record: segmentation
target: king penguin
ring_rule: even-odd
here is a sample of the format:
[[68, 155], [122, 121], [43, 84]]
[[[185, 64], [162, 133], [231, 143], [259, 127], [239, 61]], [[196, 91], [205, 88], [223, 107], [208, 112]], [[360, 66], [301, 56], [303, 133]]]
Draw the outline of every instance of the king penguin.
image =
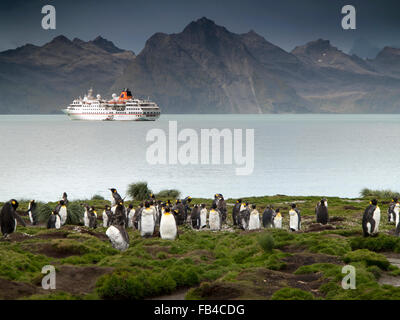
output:
[[112, 225], [106, 230], [106, 234], [114, 248], [121, 251], [125, 251], [129, 246], [129, 236], [124, 226], [125, 225], [124, 216], [124, 212], [125, 208], [122, 201], [116, 206], [115, 215], [115, 219], [112, 219]]
[[63, 200], [65, 205], [68, 205], [69, 201], [68, 200], [68, 196], [66, 192], [64, 192], [62, 197], [62, 201]]
[[88, 212], [89, 224], [89, 228], [97, 229], [97, 213], [94, 207], [90, 207], [90, 208]]
[[212, 206], [212, 208], [209, 213], [209, 222], [210, 230], [212, 230], [216, 231], [221, 230], [222, 223], [222, 219], [220, 211], [217, 209], [217, 205], [215, 202]]
[[325, 225], [327, 224], [329, 220], [328, 209], [328, 203], [326, 198], [322, 198], [317, 204], [315, 208], [316, 218], [316, 222]]
[[140, 232], [142, 237], [152, 237], [154, 233], [155, 224], [154, 211], [151, 207], [150, 209], [150, 204], [147, 200], [145, 203], [145, 208], [142, 210], [140, 224]]
[[61, 225], [61, 219], [59, 215], [59, 214], [54, 211], [53, 210], [48, 220], [47, 224], [47, 228], [50, 229], [60, 229]]
[[200, 228], [202, 229], [207, 227], [207, 216], [208, 212], [205, 204], [201, 204], [200, 217]]
[[200, 218], [200, 210], [198, 205], [196, 204], [193, 209], [191, 213], [191, 216], [192, 228], [199, 230], [201, 225]]
[[240, 208], [242, 203], [242, 199], [238, 199], [235, 204], [232, 210], [232, 215], [233, 225], [238, 225], [238, 217], [240, 212]]
[[280, 212], [280, 210], [278, 207], [275, 212], [275, 217], [274, 215], [273, 222], [274, 228], [279, 229], [283, 228], [282, 227], [282, 216]]
[[26, 225], [23, 219], [18, 215], [16, 211], [19, 205], [19, 204], [16, 199], [11, 199], [11, 200], [4, 204], [4, 205], [0, 213], [0, 223], [1, 231], [2, 233], [4, 238], [6, 238], [16, 230], [18, 221], [20, 223], [24, 226], [26, 226]]
[[135, 209], [134, 209], [132, 204], [131, 203], [128, 207], [127, 213], [128, 225], [129, 228], [133, 228], [134, 226]]
[[373, 199], [365, 210], [363, 216], [362, 223], [363, 233], [364, 237], [372, 236], [377, 234], [379, 230], [380, 216], [381, 215], [377, 200]]
[[272, 205], [268, 205], [264, 211], [262, 217], [263, 227], [266, 228], [272, 228], [273, 226], [273, 218], [275, 214], [275, 210], [274, 212]]
[[112, 219], [112, 215], [111, 208], [109, 205], [106, 205], [104, 210], [102, 214], [103, 222], [103, 227], [105, 228], [109, 227]]
[[249, 222], [250, 216], [250, 212], [248, 204], [248, 202], [244, 202], [246, 203], [242, 203], [240, 209], [238, 221], [238, 225], [241, 229], [246, 230], [248, 229]]
[[226, 222], [227, 214], [227, 210], [226, 203], [222, 194], [219, 194], [219, 198], [217, 206], [218, 209], [221, 213], [221, 219], [222, 219], [221, 223], [224, 224]]
[[108, 190], [110, 190], [112, 195], [111, 196], [111, 206], [113, 207], [120, 203], [123, 199], [122, 198], [119, 194], [115, 188], [111, 188]]
[[64, 200], [60, 200], [57, 205], [54, 211], [58, 214], [61, 220], [61, 226], [62, 226], [66, 223], [67, 217], [67, 208], [65, 204]]
[[397, 201], [398, 203], [398, 198], [393, 198], [391, 203], [390, 203], [387, 211], [388, 215], [388, 222], [391, 223], [395, 223], [396, 227], [397, 226], [397, 222], [396, 224], [395, 219], [394, 209], [396, 205]]
[[397, 200], [393, 209], [393, 211], [395, 218], [395, 222], [396, 228], [395, 233], [398, 237], [400, 234], [400, 204]]
[[37, 218], [36, 211], [37, 205], [35, 201], [36, 200], [31, 200], [28, 205], [28, 209], [27, 211], [30, 221], [32, 225], [37, 225]]
[[289, 227], [291, 231], [299, 231], [301, 228], [301, 220], [300, 211], [296, 208], [296, 204], [292, 204], [291, 209], [289, 212], [290, 219], [289, 223]]
[[260, 216], [255, 204], [253, 204], [251, 214], [250, 212], [249, 225], [248, 230], [259, 230], [261, 226], [260, 223]]
[[82, 204], [84, 207], [84, 214], [83, 219], [84, 225], [85, 227], [89, 227], [89, 211], [90, 209], [88, 205], [86, 204]]
[[164, 212], [161, 217], [160, 226], [160, 236], [162, 239], [169, 240], [175, 240], [177, 236], [177, 225], [176, 220], [174, 216], [170, 211], [170, 207], [166, 207]]

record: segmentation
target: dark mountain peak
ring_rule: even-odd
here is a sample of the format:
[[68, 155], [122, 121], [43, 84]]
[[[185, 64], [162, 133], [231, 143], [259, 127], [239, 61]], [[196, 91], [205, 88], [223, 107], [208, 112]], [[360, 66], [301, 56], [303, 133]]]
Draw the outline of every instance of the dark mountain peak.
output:
[[94, 40], [90, 41], [92, 43], [98, 47], [109, 53], [118, 53], [123, 52], [125, 51], [115, 46], [114, 43], [100, 36], [97, 36]]
[[77, 45], [83, 44], [87, 43], [86, 42], [78, 38], [75, 38], [71, 41], [75, 44], [79, 44]]
[[53, 39], [50, 43], [60, 43], [71, 44], [72, 42], [67, 37], [63, 35], [60, 35], [54, 38]]
[[328, 52], [341, 52], [337, 48], [332, 46], [329, 40], [320, 39], [313, 41], [309, 42], [304, 45], [300, 46], [298, 46], [294, 49], [293, 49], [292, 53], [296, 55], [316, 55], [325, 54]]
[[184, 34], [192, 33], [209, 32], [214, 32], [217, 30], [227, 30], [223, 27], [219, 26], [215, 24], [215, 22], [205, 17], [204, 17], [194, 21], [193, 21], [187, 25], [183, 31]]

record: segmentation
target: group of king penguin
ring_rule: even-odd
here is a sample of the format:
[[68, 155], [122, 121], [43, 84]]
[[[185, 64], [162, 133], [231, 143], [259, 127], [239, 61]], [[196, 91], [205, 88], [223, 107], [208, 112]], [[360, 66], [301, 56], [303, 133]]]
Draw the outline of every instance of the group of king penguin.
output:
[[[220, 231], [227, 220], [227, 207], [223, 194], [215, 194], [209, 212], [205, 204], [195, 205], [191, 208], [192, 197], [188, 196], [183, 200], [177, 199], [173, 205], [170, 200], [164, 202], [157, 200], [153, 194], [136, 209], [131, 205], [125, 208], [124, 201], [115, 188], [111, 188], [111, 205], [106, 205], [102, 214], [103, 222], [103, 227], [107, 228], [106, 234], [114, 248], [123, 251], [129, 247], [129, 236], [127, 232], [128, 227], [138, 230], [143, 238], [153, 237], [158, 226], [159, 235], [162, 239], [175, 240], [178, 236], [178, 225], [190, 224], [192, 228], [198, 230], [208, 228], [213, 231]], [[275, 209], [272, 205], [267, 205], [261, 216], [255, 204], [250, 205], [246, 200], [238, 199], [233, 207], [232, 214], [233, 225], [243, 230], [257, 230], [262, 228], [272, 228], [281, 229], [283, 218], [279, 208]], [[26, 227], [25, 221], [17, 214], [18, 201], [13, 199], [4, 204], [0, 213], [0, 226], [4, 239], [15, 231], [18, 223]], [[377, 235], [379, 228], [381, 214], [377, 199], [373, 199], [365, 210], [362, 219], [362, 229], [365, 237]], [[68, 221], [68, 213], [67, 209], [68, 201], [67, 195], [64, 191], [62, 198], [57, 204], [47, 221], [47, 228], [60, 229]], [[388, 207], [388, 222], [396, 225], [395, 234], [400, 237], [400, 204], [397, 198], [394, 198]], [[323, 198], [315, 206], [316, 222], [325, 225], [329, 222], [328, 205], [327, 199]], [[289, 230], [295, 232], [301, 230], [301, 218], [300, 211], [294, 202], [289, 209]], [[82, 204], [84, 208], [83, 225], [89, 228], [96, 228], [98, 215], [94, 207]], [[37, 206], [35, 200], [31, 200], [28, 205], [27, 214], [32, 225], [38, 225], [36, 210]]]

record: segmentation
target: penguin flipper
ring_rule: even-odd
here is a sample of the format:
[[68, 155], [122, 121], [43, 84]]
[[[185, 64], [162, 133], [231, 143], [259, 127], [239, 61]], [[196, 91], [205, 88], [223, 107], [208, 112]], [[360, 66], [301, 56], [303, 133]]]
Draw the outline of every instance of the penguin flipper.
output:
[[14, 212], [13, 215], [14, 217], [18, 222], [19, 223], [23, 226], [26, 227], [26, 223], [25, 222], [18, 214]]

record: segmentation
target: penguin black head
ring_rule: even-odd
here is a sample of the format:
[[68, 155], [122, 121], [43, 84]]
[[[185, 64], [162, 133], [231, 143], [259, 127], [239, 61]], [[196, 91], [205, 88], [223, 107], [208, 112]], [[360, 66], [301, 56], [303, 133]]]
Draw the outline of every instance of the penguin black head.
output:
[[13, 199], [11, 199], [10, 202], [11, 205], [14, 209], [15, 210], [18, 208], [19, 204], [17, 200]]
[[65, 204], [64, 200], [60, 200], [59, 203], [60, 205], [64, 205]]
[[238, 199], [237, 202], [238, 203], [242, 203], [242, 199]]
[[54, 211], [53, 210], [51, 214], [54, 215], [57, 213]]
[[112, 193], [116, 193], [117, 191], [115, 188], [111, 188], [109, 189]]
[[376, 206], [378, 203], [379, 202], [375, 199], [374, 198], [371, 202], [372, 205]]
[[164, 209], [166, 210], [164, 211], [169, 213], [170, 212], [170, 208], [168, 207], [167, 207]]
[[393, 197], [393, 202], [397, 203], [398, 202], [398, 198], [396, 196], [394, 199]]
[[203, 210], [206, 206], [207, 205], [203, 203], [202, 205], [201, 203], [201, 208], [203, 208]]
[[129, 204], [128, 208], [131, 209], [133, 209], [133, 204]]
[[212, 206], [212, 209], [216, 209], [217, 207], [218, 206], [214, 203]]
[[296, 204], [294, 202], [291, 206], [292, 209], [295, 209], [296, 208]]
[[178, 199], [176, 199], [176, 204], [178, 204], [182, 202]]
[[189, 203], [192, 201], [192, 198], [189, 196], [187, 200]]
[[144, 204], [145, 208], [149, 208], [150, 207], [150, 203], [147, 201], [145, 201], [145, 206]]
[[154, 201], [152, 200], [149, 201], [150, 206], [153, 206], [154, 205]]
[[280, 212], [280, 209], [278, 207], [275, 211], [276, 213]]
[[194, 204], [194, 208], [198, 208], [198, 207], [197, 203], [195, 206]]
[[256, 209], [256, 205], [254, 203], [252, 206], [252, 209]]
[[105, 209], [108, 210], [112, 209], [111, 208], [109, 205], [105, 205]]
[[63, 198], [67, 198], [67, 193], [65, 191], [63, 194]]

